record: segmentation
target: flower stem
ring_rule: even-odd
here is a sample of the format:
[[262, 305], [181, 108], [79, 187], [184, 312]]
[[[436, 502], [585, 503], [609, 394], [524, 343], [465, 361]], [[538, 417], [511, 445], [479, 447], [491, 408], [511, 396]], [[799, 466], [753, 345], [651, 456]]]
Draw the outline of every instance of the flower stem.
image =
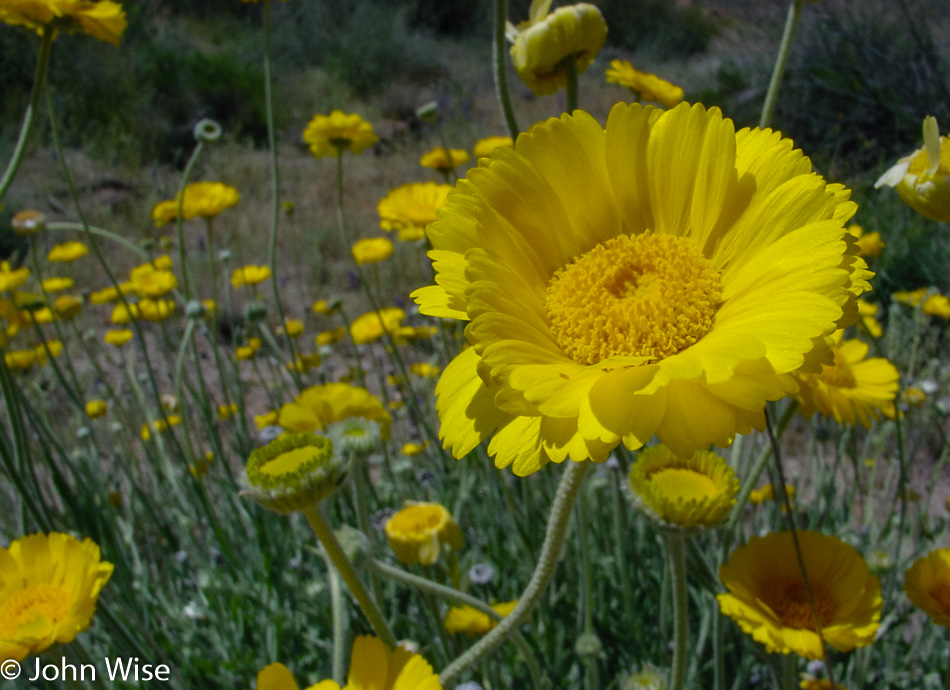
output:
[[[374, 559], [369, 558], [363, 565], [372, 572], [431, 594], [451, 602], [460, 603], [474, 608], [487, 615], [493, 620], [497, 622], [505, 619], [483, 601], [452, 588], [445, 586]], [[539, 665], [523, 635], [516, 628], [511, 635], [512, 641], [516, 644], [523, 655], [535, 688], [539, 689], [549, 687], [549, 682], [544, 676]]]
[[681, 532], [670, 532], [665, 534], [672, 577], [672, 594], [674, 625], [674, 652], [670, 690], [682, 690], [685, 686], [687, 662], [689, 622], [688, 617], [688, 593], [686, 577], [686, 561], [685, 557], [686, 537]]
[[345, 624], [345, 612], [343, 604], [341, 581], [340, 577], [336, 569], [328, 559], [327, 564], [330, 587], [333, 624], [333, 642], [332, 677], [339, 684], [344, 684], [344, 660], [345, 650], [344, 646]]
[[512, 105], [507, 78], [505, 49], [506, 45], [505, 32], [507, 17], [507, 0], [495, 0], [494, 5], [493, 48], [493, 65], [496, 94], [499, 101], [510, 136], [514, 141], [520, 132]]
[[182, 274], [182, 289], [186, 303], [193, 297], [191, 282], [193, 278], [190, 271], [183, 230], [183, 210], [185, 198], [185, 190], [194, 168], [204, 147], [204, 142], [199, 140], [188, 161], [182, 175], [178, 193], [178, 204], [176, 212], [176, 234], [178, 246], [179, 261]]
[[792, 0], [789, 10], [779, 51], [773, 71], [759, 123], [760, 128], [768, 127], [773, 115], [779, 90], [795, 35], [803, 4], [805, 0]]
[[549, 515], [546, 534], [540, 557], [530, 580], [514, 610], [497, 626], [464, 654], [452, 662], [440, 675], [440, 681], [443, 686], [451, 686], [463, 672], [500, 646], [507, 637], [523, 623], [541, 598], [555, 570], [574, 501], [591, 463], [571, 461], [561, 480]]
[[12, 155], [0, 183], [0, 201], [4, 198], [5, 194], [13, 180], [24, 155], [26, 145], [31, 132], [36, 112], [43, 89], [48, 68], [55, 31], [47, 27], [42, 30], [40, 49], [29, 102], [24, 118], [20, 134]]
[[332, 530], [327, 523], [318, 503], [303, 512], [305, 517], [326, 551], [329, 558], [336, 568], [373, 628], [375, 633], [386, 645], [392, 649], [396, 648], [396, 641], [376, 603], [361, 581], [352, 564], [344, 552]]

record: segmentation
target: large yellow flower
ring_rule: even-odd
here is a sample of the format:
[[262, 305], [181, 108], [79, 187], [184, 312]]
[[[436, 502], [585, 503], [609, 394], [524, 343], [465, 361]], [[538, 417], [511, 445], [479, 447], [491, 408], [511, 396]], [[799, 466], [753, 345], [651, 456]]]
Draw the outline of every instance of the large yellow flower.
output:
[[[182, 220], [198, 217], [211, 218], [216, 216], [226, 209], [239, 203], [240, 195], [234, 187], [218, 182], [196, 182], [186, 186], [184, 190], [184, 200], [182, 204]], [[152, 213], [153, 219], [157, 227], [173, 221], [177, 218], [180, 200], [180, 195], [176, 195], [175, 199], [159, 202], [153, 209]]]
[[81, 542], [69, 534], [55, 533], [35, 534], [13, 541], [8, 548], [0, 549], [0, 660], [21, 660], [31, 653], [39, 653], [53, 645], [70, 642], [90, 625], [99, 593], [112, 574], [113, 564], [100, 560], [100, 548], [88, 538]]
[[902, 200], [921, 215], [936, 221], [950, 222], [950, 136], [940, 136], [937, 120], [933, 117], [926, 117], [923, 124], [924, 147], [901, 159], [877, 180], [875, 187], [888, 186], [895, 187]]
[[393, 189], [379, 203], [377, 208], [380, 218], [380, 227], [388, 232], [397, 231], [400, 241], [409, 241], [423, 238], [425, 227], [436, 220], [437, 211], [444, 205], [447, 197], [452, 188], [449, 184], [426, 183], [409, 183]]
[[713, 443], [728, 446], [735, 434], [764, 428], [764, 405], [797, 390], [791, 372], [832, 358], [823, 337], [856, 319], [855, 297], [868, 289], [869, 273], [843, 223], [856, 211], [846, 187], [825, 182], [792, 142], [769, 130], [735, 130], [718, 110], [683, 104], [670, 111], [621, 103], [612, 110], [605, 130], [586, 112], [547, 121], [519, 137], [514, 150], [499, 147], [461, 182], [429, 231], [437, 283], [412, 294], [424, 314], [471, 321], [464, 332], [472, 345], [448, 365], [436, 389], [443, 445], [461, 458], [494, 432], [489, 451], [500, 468], [512, 465], [516, 475], [530, 474], [550, 460], [603, 460], [620, 441], [635, 450], [655, 435], [677, 455], [686, 456]]
[[855, 425], [859, 423], [866, 428], [870, 427], [872, 419], [879, 419], [882, 415], [889, 418], [894, 417], [894, 403], [898, 389], [899, 371], [885, 358], [865, 359], [869, 349], [868, 344], [857, 339], [841, 342], [842, 331], [834, 334], [833, 363], [822, 366], [820, 373], [796, 373], [801, 388], [796, 396], [800, 403], [799, 413], [808, 418], [817, 411], [827, 417], [834, 417], [839, 423]]
[[303, 133], [303, 139], [308, 144], [313, 155], [318, 158], [328, 156], [339, 157], [343, 151], [348, 150], [354, 154], [358, 154], [380, 141], [373, 131], [372, 125], [357, 114], [345, 114], [339, 110], [333, 110], [330, 115], [315, 115]]
[[513, 42], [510, 52], [515, 69], [526, 85], [537, 95], [552, 94], [567, 85], [568, 71], [565, 59], [574, 56], [578, 75], [591, 64], [606, 40], [607, 26], [599, 9], [592, 4], [582, 3], [559, 8], [553, 12], [549, 13], [552, 0], [533, 0], [529, 10], [529, 19], [515, 27], [509, 24], [507, 32], [509, 40]]
[[[428, 662], [420, 655], [412, 653], [402, 648], [390, 651], [380, 639], [365, 635], [356, 638], [353, 645], [347, 683], [343, 688], [334, 680], [322, 680], [306, 690], [443, 690], [438, 677]], [[268, 666], [258, 674], [257, 690], [298, 690], [298, 686], [291, 673], [283, 664], [276, 663]]]
[[656, 102], [668, 109], [674, 107], [684, 100], [684, 89], [654, 74], [642, 72], [635, 69], [629, 61], [616, 59], [611, 61], [611, 66], [606, 72], [606, 79], [608, 83], [615, 83], [627, 88], [642, 100]]
[[[769, 653], [797, 654], [810, 659], [822, 659], [821, 643], [814, 624], [814, 617], [794, 548], [791, 531], [751, 538], [748, 544], [735, 550], [727, 563], [720, 567], [719, 576], [729, 592], [718, 595], [722, 613], [734, 619], [743, 631], [765, 646]], [[882, 603], [880, 582], [854, 548], [835, 537], [812, 531], [798, 531], [797, 535], [825, 642], [838, 651], [844, 652], [873, 643], [879, 625]]]
[[78, 31], [118, 46], [122, 35], [128, 25], [122, 5], [111, 0], [3, 0], [0, 4], [0, 21], [15, 25], [21, 25], [39, 32], [48, 27], [69, 32]]
[[904, 588], [909, 599], [916, 607], [922, 610], [937, 624], [950, 627], [950, 547], [933, 551], [915, 561], [905, 574]]
[[278, 424], [288, 430], [296, 432], [312, 432], [326, 429], [331, 424], [353, 417], [357, 417], [378, 422], [384, 440], [388, 437], [392, 419], [380, 401], [367, 390], [344, 383], [333, 383], [325, 385], [317, 385], [309, 387], [299, 394], [293, 402], [284, 404], [279, 411]]

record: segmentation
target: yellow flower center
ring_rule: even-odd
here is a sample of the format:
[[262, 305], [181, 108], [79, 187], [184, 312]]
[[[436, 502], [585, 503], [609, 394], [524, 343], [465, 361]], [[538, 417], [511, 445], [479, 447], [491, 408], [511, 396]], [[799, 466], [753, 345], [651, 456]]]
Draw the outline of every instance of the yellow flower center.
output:
[[654, 473], [650, 476], [650, 480], [656, 488], [660, 494], [673, 501], [681, 500], [686, 501], [701, 500], [715, 497], [720, 493], [716, 485], [711, 478], [699, 472], [684, 468], [667, 468]]
[[841, 354], [839, 350], [835, 347], [834, 352], [834, 361], [831, 366], [823, 365], [819, 379], [830, 386], [841, 388], [852, 388], [856, 387], [856, 380], [850, 365]]
[[70, 604], [68, 595], [62, 588], [50, 585], [35, 585], [15, 594], [0, 606], [0, 639], [13, 638], [18, 627], [23, 624], [42, 618], [46, 618], [55, 624], [67, 617], [69, 613]]
[[246, 470], [248, 479], [252, 485], [260, 489], [288, 489], [299, 485], [314, 476], [331, 470], [333, 463], [333, 445], [329, 439], [308, 434], [298, 434], [274, 442], [269, 446], [257, 449], [250, 457]]
[[[774, 612], [782, 625], [789, 628], [815, 630], [815, 617], [809, 600], [808, 593], [803, 581], [799, 579], [793, 579], [776, 583], [765, 602]], [[819, 619], [823, 628], [832, 620], [834, 604], [823, 592], [812, 584], [812, 590]]]
[[711, 329], [722, 292], [719, 273], [689, 239], [671, 235], [647, 233], [635, 236], [620, 235], [596, 246], [556, 272], [547, 288], [546, 311], [558, 344], [566, 354], [579, 363], [591, 365], [613, 356], [643, 356], [655, 361], [668, 357], [694, 344]]

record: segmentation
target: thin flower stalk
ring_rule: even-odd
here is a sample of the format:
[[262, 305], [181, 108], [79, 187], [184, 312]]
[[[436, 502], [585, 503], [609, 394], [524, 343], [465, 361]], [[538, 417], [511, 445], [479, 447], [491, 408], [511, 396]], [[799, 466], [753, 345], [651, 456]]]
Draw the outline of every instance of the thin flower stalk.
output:
[[771, 123], [780, 87], [795, 36], [801, 13], [805, 0], [792, 0], [787, 17], [778, 55], [776, 60], [760, 118], [759, 128], [767, 128]]
[[326, 562], [330, 587], [330, 594], [333, 625], [333, 639], [332, 678], [341, 684], [344, 682], [345, 654], [345, 639], [346, 617], [340, 576], [328, 557]]
[[180, 269], [182, 273], [182, 287], [186, 303], [192, 299], [194, 295], [191, 283], [192, 279], [183, 232], [185, 192], [193, 170], [204, 147], [203, 139], [199, 139], [184, 169], [178, 192], [178, 203], [177, 216], [175, 220]]
[[[585, 493], [582, 489], [578, 495], [576, 516], [578, 531], [578, 544], [580, 552], [581, 588], [580, 599], [583, 610], [583, 629], [580, 637], [586, 642], [591, 643], [597, 639], [593, 623], [594, 594], [593, 589], [593, 572], [590, 553], [589, 532], [592, 526], [590, 519], [590, 511]], [[591, 649], [584, 649], [581, 655], [586, 668], [585, 681], [588, 690], [599, 690], [600, 686], [598, 660], [597, 645], [591, 644]]]
[[452, 685], [464, 671], [470, 668], [486, 655], [498, 648], [510, 634], [524, 622], [539, 601], [554, 573], [567, 529], [572, 507], [590, 464], [586, 462], [569, 463], [562, 477], [549, 516], [545, 539], [540, 556], [530, 580], [513, 611], [490, 632], [461, 656], [454, 660], [439, 676], [443, 686]]
[[680, 532], [671, 531], [665, 534], [670, 567], [674, 633], [672, 674], [670, 686], [671, 690], [681, 690], [685, 687], [686, 679], [689, 629], [688, 610], [688, 593], [686, 575], [686, 536]]
[[386, 645], [392, 649], [396, 648], [396, 641], [375, 601], [363, 584], [349, 559], [346, 555], [329, 525], [328, 525], [318, 504], [315, 504], [303, 512], [305, 517], [334, 565], [372, 627], [376, 635], [383, 640]]
[[512, 104], [507, 75], [507, 57], [505, 32], [507, 17], [507, 0], [494, 0], [493, 37], [493, 70], [496, 94], [511, 138], [515, 140], [520, 132]]

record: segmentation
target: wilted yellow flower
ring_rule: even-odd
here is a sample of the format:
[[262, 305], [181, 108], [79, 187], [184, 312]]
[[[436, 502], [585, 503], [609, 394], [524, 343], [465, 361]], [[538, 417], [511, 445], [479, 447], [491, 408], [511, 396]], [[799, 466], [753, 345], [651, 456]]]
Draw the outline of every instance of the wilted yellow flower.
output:
[[303, 134], [304, 141], [308, 144], [313, 155], [318, 158], [329, 156], [338, 157], [345, 149], [356, 155], [379, 142], [378, 136], [373, 132], [373, 126], [357, 114], [345, 114], [339, 110], [333, 110], [330, 115], [315, 115], [306, 128]]
[[859, 423], [866, 428], [870, 428], [872, 419], [879, 419], [882, 415], [891, 419], [894, 414], [894, 402], [898, 389], [899, 371], [885, 358], [866, 359], [869, 348], [868, 343], [855, 339], [841, 342], [842, 331], [834, 333], [833, 361], [832, 365], [823, 365], [820, 374], [796, 372], [795, 376], [800, 385], [798, 393], [794, 396], [800, 401], [799, 413], [806, 418], [811, 416], [817, 411], [827, 417], [834, 417], [839, 423], [855, 425]]
[[514, 148], [514, 140], [509, 136], [494, 136], [481, 139], [477, 142], [473, 148], [473, 155], [477, 158], [488, 157], [495, 148], [501, 147]]
[[411, 503], [390, 518], [385, 527], [389, 544], [400, 561], [405, 564], [419, 563], [423, 565], [432, 565], [438, 560], [443, 544], [457, 550], [463, 546], [463, 536], [461, 530], [446, 508], [437, 503]]
[[248, 265], [234, 270], [231, 277], [231, 283], [233, 287], [238, 287], [246, 285], [256, 285], [270, 278], [271, 276], [271, 271], [269, 267], [265, 265], [256, 266], [252, 265]]
[[83, 303], [80, 297], [72, 295], [60, 295], [54, 302], [51, 308], [53, 313], [60, 318], [65, 320], [69, 320], [75, 317], [81, 311]]
[[374, 421], [379, 424], [383, 439], [388, 438], [391, 418], [378, 399], [365, 389], [344, 383], [330, 383], [332, 384], [311, 386], [300, 393], [293, 402], [284, 404], [279, 411], [278, 424], [288, 430], [298, 432], [312, 432], [326, 429], [331, 424], [353, 417], [358, 417]]
[[130, 281], [138, 294], [144, 297], [155, 298], [163, 296], [177, 287], [177, 278], [170, 270], [157, 268], [153, 263], [146, 263], [132, 269], [130, 273]]
[[107, 402], [100, 400], [89, 400], [85, 406], [85, 412], [90, 419], [95, 419], [104, 416], [108, 410]]
[[[496, 626], [497, 622], [485, 613], [467, 605], [450, 608], [443, 620], [443, 624], [447, 632], [451, 634], [458, 634], [463, 633], [470, 636], [484, 635]], [[510, 614], [517, 605], [518, 600], [494, 604], [490, 607], [503, 618]]]
[[[312, 686], [307, 690], [442, 690], [438, 676], [424, 658], [401, 647], [390, 651], [381, 640], [370, 636], [358, 636], [353, 645], [347, 683], [343, 688], [334, 680], [324, 680]], [[289, 670], [281, 664], [277, 663], [268, 666], [257, 675], [257, 690], [300, 690]]]
[[735, 129], [717, 110], [683, 104], [669, 111], [621, 103], [612, 109], [605, 128], [586, 112], [549, 120], [520, 135], [513, 150], [499, 149], [460, 183], [428, 230], [436, 282], [411, 294], [425, 315], [468, 321], [465, 336], [471, 345], [446, 367], [435, 390], [444, 446], [460, 459], [494, 433], [488, 452], [499, 467], [512, 466], [517, 475], [531, 474], [549, 461], [603, 461], [621, 441], [631, 450], [656, 437], [679, 456], [713, 445], [727, 446], [736, 434], [765, 428], [764, 404], [797, 390], [791, 374], [808, 362], [832, 361], [825, 336], [856, 321], [855, 299], [868, 289], [869, 273], [843, 223], [856, 211], [848, 190], [813, 173], [810, 162], [776, 131]]
[[128, 329], [113, 329], [106, 332], [103, 337], [105, 343], [120, 347], [130, 341], [133, 336], [133, 332]]
[[[735, 550], [727, 563], [720, 567], [719, 576], [729, 592], [717, 595], [722, 613], [734, 619], [743, 631], [765, 646], [769, 653], [796, 654], [811, 659], [821, 659], [823, 654], [812, 611], [790, 532], [781, 532], [759, 537], [753, 536], [746, 545]], [[797, 535], [825, 642], [838, 651], [844, 652], [873, 643], [879, 625], [882, 603], [880, 582], [854, 548], [837, 538], [812, 531], [798, 530]]]
[[443, 147], [437, 147], [421, 155], [419, 163], [421, 166], [445, 173], [449, 172], [468, 161], [470, 157], [468, 153], [464, 150], [456, 149], [446, 149]]
[[950, 222], [950, 138], [940, 135], [936, 118], [929, 116], [923, 120], [924, 147], [901, 159], [877, 180], [875, 187], [888, 186], [895, 187], [902, 200], [919, 213], [932, 220]]
[[552, 94], [567, 84], [567, 68], [564, 59], [573, 56], [576, 61], [577, 74], [583, 73], [593, 61], [606, 40], [607, 26], [599, 10], [593, 5], [583, 3], [562, 7], [549, 14], [551, 0], [533, 0], [529, 9], [529, 19], [515, 27], [509, 23], [507, 31], [509, 40], [513, 42], [510, 52], [515, 69], [526, 85], [537, 95]]
[[606, 79], [608, 83], [615, 83], [627, 88], [642, 100], [656, 102], [666, 108], [674, 107], [684, 100], [684, 89], [654, 74], [642, 72], [635, 69], [629, 61], [616, 59], [611, 61], [611, 66], [606, 71]]
[[354, 243], [351, 249], [354, 260], [357, 265], [382, 262], [390, 257], [394, 252], [394, 245], [388, 238], [382, 237], [362, 239]]
[[636, 502], [654, 519], [665, 527], [681, 528], [708, 527], [718, 524], [728, 516], [739, 490], [739, 483], [732, 468], [721, 457], [710, 451], [697, 451], [688, 457], [678, 457], [663, 445], [658, 445], [640, 451], [637, 461], [630, 468], [629, 481]]
[[863, 257], [865, 256], [876, 257], [881, 255], [886, 245], [881, 239], [880, 232], [876, 231], [865, 234], [862, 226], [855, 224], [848, 226], [848, 230], [857, 240], [858, 250], [858, 255]]
[[23, 26], [41, 33], [46, 30], [84, 33], [102, 41], [118, 46], [122, 35], [127, 26], [127, 20], [121, 4], [108, 0], [5, 0], [0, 7], [0, 20], [9, 24]]
[[50, 277], [42, 281], [42, 287], [43, 291], [50, 293], [60, 292], [72, 288], [74, 284], [73, 279], [68, 277]]
[[89, 250], [88, 246], [79, 241], [72, 241], [56, 245], [51, 249], [47, 256], [48, 262], [58, 262], [71, 263], [88, 254]]
[[12, 270], [8, 261], [2, 261], [0, 264], [0, 292], [11, 291], [17, 289], [25, 283], [30, 274], [30, 270], [25, 267]]
[[[216, 216], [226, 209], [239, 203], [240, 195], [234, 187], [218, 182], [203, 181], [189, 184], [184, 188], [184, 200], [182, 204], [182, 219], [186, 220], [197, 217], [212, 218]], [[153, 208], [152, 216], [157, 228], [177, 219], [179, 204], [181, 199], [180, 194], [174, 199], [160, 202]]]
[[905, 593], [916, 608], [923, 611], [938, 625], [950, 627], [950, 548], [943, 548], [931, 552], [915, 561], [905, 573], [904, 582]]
[[113, 564], [100, 560], [100, 548], [88, 538], [81, 542], [70, 535], [55, 532], [48, 534], [35, 534], [15, 540], [6, 548], [0, 549], [0, 659], [20, 661], [30, 654], [38, 654], [56, 644], [67, 644], [90, 626], [99, 594], [113, 573]]
[[377, 208], [380, 219], [380, 227], [387, 232], [397, 231], [400, 241], [411, 241], [423, 238], [425, 227], [436, 220], [436, 213], [445, 203], [447, 195], [452, 188], [450, 185], [429, 182], [405, 184], [390, 191], [379, 203]]
[[397, 308], [384, 308], [377, 312], [368, 312], [356, 318], [350, 325], [350, 333], [355, 344], [363, 344], [373, 342], [381, 338], [387, 333], [394, 333], [406, 316], [404, 310]]

